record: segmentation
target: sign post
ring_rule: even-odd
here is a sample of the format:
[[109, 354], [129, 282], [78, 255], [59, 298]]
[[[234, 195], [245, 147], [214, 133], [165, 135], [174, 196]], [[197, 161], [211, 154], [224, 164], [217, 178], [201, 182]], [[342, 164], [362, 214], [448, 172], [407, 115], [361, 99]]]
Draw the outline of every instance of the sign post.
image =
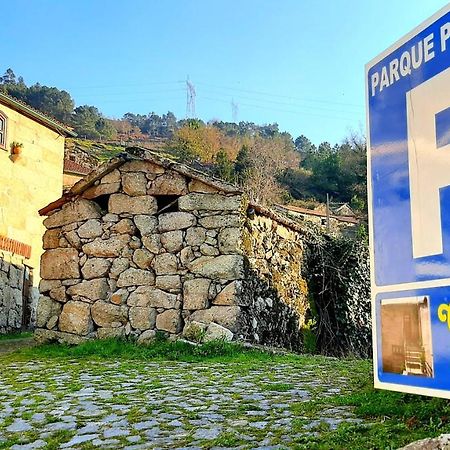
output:
[[366, 66], [366, 85], [368, 148], [368, 179], [374, 359], [374, 384], [378, 388], [450, 398], [450, 5], [448, 5], [376, 58]]

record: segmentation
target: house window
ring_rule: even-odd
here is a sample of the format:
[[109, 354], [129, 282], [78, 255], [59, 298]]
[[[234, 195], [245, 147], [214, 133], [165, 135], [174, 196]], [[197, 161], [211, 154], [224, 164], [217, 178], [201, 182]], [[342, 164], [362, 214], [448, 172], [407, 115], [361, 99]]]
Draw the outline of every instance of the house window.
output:
[[6, 148], [6, 133], [7, 117], [1, 111], [0, 113], [0, 148]]

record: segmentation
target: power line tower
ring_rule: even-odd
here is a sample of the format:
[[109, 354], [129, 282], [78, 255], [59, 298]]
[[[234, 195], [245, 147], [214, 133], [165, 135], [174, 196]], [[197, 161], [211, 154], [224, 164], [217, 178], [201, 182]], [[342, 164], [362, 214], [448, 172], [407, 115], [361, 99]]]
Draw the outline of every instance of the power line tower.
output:
[[231, 102], [232, 118], [232, 122], [237, 123], [238, 119], [238, 113], [239, 111], [238, 104], [234, 102], [234, 100], [233, 98]]
[[186, 119], [189, 118], [194, 118], [196, 117], [195, 108], [195, 101], [196, 93], [194, 85], [189, 81], [189, 77], [187, 77], [186, 82], [186, 91], [187, 95], [186, 102]]

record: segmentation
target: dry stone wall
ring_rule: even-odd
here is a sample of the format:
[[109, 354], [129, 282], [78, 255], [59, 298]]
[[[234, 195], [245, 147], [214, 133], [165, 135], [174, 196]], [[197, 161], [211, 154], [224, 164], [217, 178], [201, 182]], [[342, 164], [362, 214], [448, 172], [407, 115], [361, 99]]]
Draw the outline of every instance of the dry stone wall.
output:
[[150, 339], [159, 331], [172, 335], [178, 335], [193, 322], [208, 324], [212, 322], [228, 330], [222, 330], [225, 336], [238, 331], [240, 311], [235, 294], [235, 283], [244, 278], [244, 258], [240, 247], [242, 195], [234, 193], [227, 193], [148, 161], [133, 160], [106, 174], [78, 198], [52, 213], [44, 222], [47, 230], [43, 238], [45, 252], [42, 257], [40, 292], [36, 336], [42, 340], [54, 339], [74, 343], [90, 338], [130, 336], [142, 341]]

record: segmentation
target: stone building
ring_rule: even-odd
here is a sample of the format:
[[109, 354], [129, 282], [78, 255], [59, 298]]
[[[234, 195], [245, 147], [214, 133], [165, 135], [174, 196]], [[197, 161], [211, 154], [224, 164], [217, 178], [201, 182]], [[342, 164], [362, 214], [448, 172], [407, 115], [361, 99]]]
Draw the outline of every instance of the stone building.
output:
[[0, 200], [0, 334], [32, 325], [34, 321], [36, 301], [38, 297], [39, 267], [42, 250], [43, 221], [37, 211], [53, 199], [62, 194], [64, 145], [65, 137], [75, 133], [60, 123], [10, 96], [0, 93], [0, 175], [1, 179]]
[[218, 336], [240, 338], [259, 343], [300, 348], [302, 327], [308, 307], [306, 284], [302, 276], [304, 246], [301, 229], [294, 223], [256, 205], [250, 205], [239, 188], [207, 176], [193, 169], [140, 149], [129, 149], [129, 153], [118, 157], [99, 167], [73, 186], [69, 192], [40, 211], [46, 217], [41, 270], [40, 299], [38, 309], [36, 337], [41, 340], [55, 340], [76, 343], [89, 339], [116, 336], [132, 336], [141, 341], [151, 338], [159, 331], [173, 336], [181, 334], [207, 338]]

